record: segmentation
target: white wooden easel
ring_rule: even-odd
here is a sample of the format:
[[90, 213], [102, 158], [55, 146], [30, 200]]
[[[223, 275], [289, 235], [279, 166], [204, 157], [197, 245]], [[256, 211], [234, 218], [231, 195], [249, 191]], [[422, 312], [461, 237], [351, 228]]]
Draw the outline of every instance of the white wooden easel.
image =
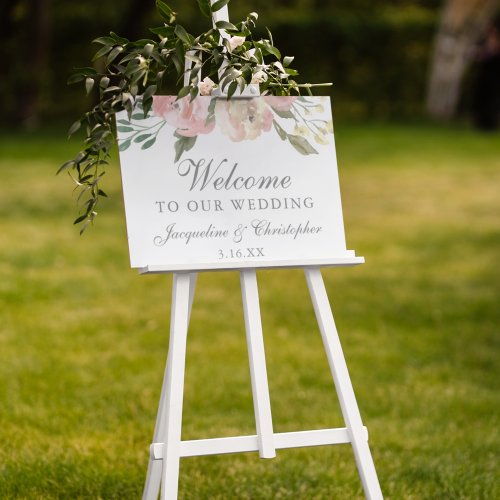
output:
[[348, 372], [320, 269], [314, 267], [305, 269], [306, 278], [340, 404], [346, 427], [318, 430], [281, 433], [274, 433], [273, 429], [255, 269], [241, 270], [240, 274], [256, 425], [257, 435], [197, 440], [181, 441], [182, 407], [187, 333], [197, 273], [174, 273], [173, 284], [169, 351], [161, 395], [143, 498], [145, 500], [156, 500], [161, 486], [161, 499], [172, 500], [177, 498], [180, 457], [258, 451], [261, 458], [272, 458], [276, 456], [276, 449], [351, 443], [366, 497], [373, 500], [383, 498], [368, 443], [367, 429], [363, 425]]
[[[374, 500], [383, 498], [368, 443], [367, 429], [363, 426], [319, 266], [289, 265], [285, 267], [304, 267], [307, 282], [339, 400], [346, 427], [318, 430], [281, 433], [274, 433], [272, 419], [256, 275], [256, 270], [251, 266], [240, 270], [240, 275], [256, 426], [256, 435], [247, 436], [181, 441], [183, 395], [187, 334], [197, 276], [196, 272], [174, 272], [172, 298], [169, 350], [156, 423], [143, 496], [143, 500], [157, 500], [159, 491], [163, 500], [173, 500], [177, 499], [180, 458], [192, 456], [258, 451], [261, 458], [272, 458], [276, 456], [276, 449], [351, 443], [366, 497]], [[331, 266], [362, 264], [363, 259], [355, 256], [322, 263]], [[228, 19], [227, 6], [214, 14], [214, 22]], [[173, 272], [156, 266], [143, 268], [142, 273]], [[250, 92], [255, 95], [255, 86]]]

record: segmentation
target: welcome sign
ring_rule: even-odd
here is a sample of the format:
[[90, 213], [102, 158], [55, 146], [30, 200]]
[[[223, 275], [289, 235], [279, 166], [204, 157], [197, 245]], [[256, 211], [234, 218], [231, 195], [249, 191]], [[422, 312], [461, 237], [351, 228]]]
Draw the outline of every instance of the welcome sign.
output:
[[189, 98], [178, 99], [174, 96], [155, 96], [151, 112], [144, 118], [142, 110], [137, 109], [129, 120], [125, 111], [116, 115], [131, 267], [167, 270], [193, 270], [253, 267], [279, 267], [291, 265], [326, 265], [346, 259], [353, 260], [353, 252], [346, 250], [334, 141], [330, 100], [326, 97], [291, 97], [221, 98], [200, 96], [190, 103]]

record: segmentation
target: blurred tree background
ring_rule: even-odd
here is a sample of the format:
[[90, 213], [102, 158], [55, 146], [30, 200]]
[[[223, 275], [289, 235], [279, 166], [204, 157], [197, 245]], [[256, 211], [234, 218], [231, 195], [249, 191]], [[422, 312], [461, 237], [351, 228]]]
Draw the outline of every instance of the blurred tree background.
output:
[[[467, 69], [472, 45], [477, 42], [485, 23], [494, 13], [498, 0], [380, 0], [376, 2], [363, 0], [231, 0], [229, 13], [234, 21], [254, 10], [260, 13], [259, 27], [264, 34], [266, 25], [273, 31], [276, 45], [286, 54], [296, 56], [296, 66], [301, 72], [301, 81], [332, 81], [337, 114], [357, 118], [377, 118], [381, 119], [421, 117], [424, 113], [431, 62], [435, 71], [450, 57], [445, 53], [436, 53], [432, 64], [433, 46], [436, 34], [447, 37], [443, 45], [450, 48], [450, 22], [458, 37], [468, 28], [467, 50], [451, 48], [463, 62], [454, 77], [457, 96], [445, 118], [452, 116], [460, 105], [467, 107]], [[75, 2], [60, 0], [4, 0], [0, 5], [0, 57], [4, 61], [0, 83], [0, 124], [14, 124], [35, 129], [41, 121], [71, 119], [82, 112], [87, 105], [81, 88], [67, 87], [66, 80], [73, 67], [87, 66], [95, 49], [89, 41], [112, 30], [130, 39], [149, 38], [148, 27], [161, 24], [152, 0], [82, 0]], [[179, 21], [192, 33], [205, 29], [208, 21], [199, 14], [196, 1], [170, 0], [169, 4], [179, 13]], [[438, 83], [434, 90], [434, 101], [448, 92]], [[463, 12], [463, 16], [449, 16], [449, 12]], [[480, 13], [480, 22], [471, 22]], [[460, 91], [465, 76], [465, 91]]]

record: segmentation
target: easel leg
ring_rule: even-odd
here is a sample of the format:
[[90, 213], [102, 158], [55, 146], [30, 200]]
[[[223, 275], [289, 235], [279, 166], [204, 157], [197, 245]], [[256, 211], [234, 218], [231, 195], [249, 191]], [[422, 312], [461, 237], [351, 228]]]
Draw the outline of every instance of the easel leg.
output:
[[[187, 329], [191, 312], [197, 274], [192, 272], [191, 274], [174, 274], [173, 281], [170, 338], [169, 352], [163, 382], [153, 441], [165, 443], [164, 460], [154, 460], [150, 458], [143, 496], [143, 500], [157, 500], [161, 482], [162, 484], [162, 498], [175, 499], [177, 495], [179, 463], [179, 454], [178, 449], [181, 432], [183, 389]], [[162, 483], [162, 464], [164, 473]]]
[[354, 452], [357, 466], [362, 482], [366, 497], [371, 500], [377, 500], [383, 498], [373, 461], [366, 437], [365, 437], [361, 418], [338, 335], [320, 269], [306, 269], [305, 272], [308, 285], [318, 323], [339, 399], [342, 412], [350, 437]]
[[261, 458], [274, 458], [276, 454], [274, 443], [273, 428], [264, 347], [256, 274], [256, 270], [241, 271], [240, 275], [247, 341], [252, 387], [257, 433], [259, 445], [259, 454]]

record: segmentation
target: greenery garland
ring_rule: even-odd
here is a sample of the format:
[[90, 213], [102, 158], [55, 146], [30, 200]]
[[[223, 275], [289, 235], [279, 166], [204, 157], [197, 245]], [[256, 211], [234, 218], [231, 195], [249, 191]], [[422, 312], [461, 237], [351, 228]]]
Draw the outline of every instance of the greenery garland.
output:
[[[283, 57], [274, 44], [271, 32], [267, 30], [268, 38], [256, 38], [253, 33], [258, 15], [252, 11], [245, 20], [235, 24], [225, 21], [217, 21], [214, 27], [196, 37], [187, 32], [185, 28], [177, 23], [175, 12], [161, 0], [156, 0], [156, 8], [163, 20], [163, 25], [149, 30], [159, 39], [143, 39], [131, 41], [112, 32], [107, 36], [97, 38], [93, 42], [101, 46], [92, 61], [100, 61], [101, 71], [91, 67], [77, 69], [68, 80], [69, 84], [83, 82], [88, 95], [98, 88], [99, 96], [97, 104], [70, 127], [68, 135], [72, 135], [84, 126], [86, 135], [82, 147], [74, 159], [67, 161], [59, 168], [58, 173], [68, 171], [75, 182], [81, 212], [73, 224], [82, 224], [80, 234], [95, 220], [99, 199], [108, 195], [99, 187], [110, 157], [110, 152], [115, 143], [114, 114], [125, 109], [130, 117], [139, 100], [145, 117], [151, 108], [154, 95], [166, 93], [166, 80], [169, 75], [176, 75], [179, 89], [177, 93], [178, 98], [188, 97], [193, 100], [201, 93], [207, 95], [217, 86], [229, 99], [238, 90], [243, 91], [249, 84], [258, 84], [262, 95], [300, 95], [304, 90], [311, 95], [311, 87], [331, 84], [298, 84], [293, 78], [299, 73], [290, 67], [294, 57]], [[228, 4], [230, 0], [219, 0], [212, 4], [209, 0], [197, 0], [201, 12], [208, 18]], [[188, 85], [183, 84], [187, 71]], [[228, 36], [223, 36], [219, 30], [224, 31]], [[215, 84], [212, 77], [220, 83]], [[186, 69], [186, 60], [190, 67]]]

